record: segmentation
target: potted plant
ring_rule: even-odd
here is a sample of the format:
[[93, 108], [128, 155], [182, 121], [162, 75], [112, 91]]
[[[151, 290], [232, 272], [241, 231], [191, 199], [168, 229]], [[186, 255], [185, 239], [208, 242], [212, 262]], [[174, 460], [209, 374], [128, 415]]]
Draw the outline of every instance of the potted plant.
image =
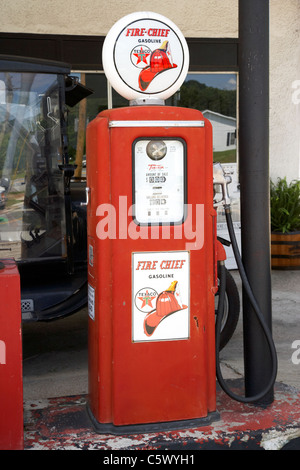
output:
[[289, 184], [285, 178], [278, 178], [276, 183], [271, 181], [270, 185], [271, 223], [271, 265], [273, 269], [300, 269], [300, 180], [293, 180]]

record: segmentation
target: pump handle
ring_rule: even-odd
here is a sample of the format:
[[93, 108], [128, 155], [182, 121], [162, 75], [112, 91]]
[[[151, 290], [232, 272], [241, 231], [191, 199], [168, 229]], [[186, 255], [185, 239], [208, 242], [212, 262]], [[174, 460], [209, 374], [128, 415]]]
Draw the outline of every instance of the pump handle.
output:
[[217, 190], [216, 185], [220, 185], [222, 189], [222, 199], [218, 201], [214, 198], [214, 206], [231, 204], [230, 203], [230, 199], [228, 190], [228, 186], [232, 181], [232, 179], [230, 175], [225, 172], [221, 164], [219, 163], [214, 163], [213, 166], [213, 181], [215, 192], [217, 194]]

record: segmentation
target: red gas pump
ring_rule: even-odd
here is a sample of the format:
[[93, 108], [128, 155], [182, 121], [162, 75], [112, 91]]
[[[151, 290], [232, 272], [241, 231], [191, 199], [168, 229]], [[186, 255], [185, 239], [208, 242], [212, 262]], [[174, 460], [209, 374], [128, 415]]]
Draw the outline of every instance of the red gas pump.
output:
[[0, 261], [0, 294], [1, 298], [0, 321], [0, 450], [22, 450], [24, 445], [23, 424], [23, 388], [22, 365], [22, 342], [21, 319], [21, 307], [20, 278], [17, 266], [13, 259], [4, 259]]
[[184, 38], [173, 23], [159, 15], [142, 12], [123, 18], [109, 32], [103, 48], [103, 63], [111, 75], [110, 80], [114, 87], [136, 105], [103, 111], [87, 127], [88, 241], [89, 323], [89, 410], [96, 429], [123, 433], [133, 428], [156, 429], [162, 426], [173, 427], [200, 425], [218, 417], [216, 410], [215, 343], [215, 306], [214, 297], [217, 287], [216, 215], [213, 205], [212, 127], [198, 110], [156, 105], [178, 89], [184, 79], [188, 66], [188, 53]]

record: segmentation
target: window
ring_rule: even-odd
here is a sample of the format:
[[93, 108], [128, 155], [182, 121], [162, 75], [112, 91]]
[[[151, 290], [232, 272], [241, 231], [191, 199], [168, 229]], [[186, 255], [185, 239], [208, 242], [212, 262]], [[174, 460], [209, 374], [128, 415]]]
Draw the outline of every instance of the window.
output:
[[1, 196], [0, 213], [0, 247], [4, 257], [12, 257], [16, 260], [61, 257], [66, 257], [66, 241], [63, 175], [58, 166], [62, 159], [61, 150], [62, 146], [61, 135], [58, 77], [54, 74], [0, 72], [0, 192]]
[[235, 145], [236, 132], [228, 132], [227, 135], [227, 147], [234, 145]]
[[[167, 100], [165, 104], [199, 109], [212, 123], [214, 136], [214, 159], [223, 163], [237, 162], [237, 149], [235, 136], [237, 124], [237, 73], [198, 73], [189, 73], [179, 91]], [[69, 152], [72, 161], [75, 163], [78, 134], [79, 114], [80, 108], [86, 109], [80, 116], [86, 126], [103, 109], [128, 106], [129, 102], [108, 86], [104, 73], [84, 72], [86, 73], [76, 73], [81, 81], [94, 91], [93, 95], [69, 110], [68, 120]], [[85, 148], [82, 155], [85, 167]], [[228, 133], [232, 134], [228, 141]]]

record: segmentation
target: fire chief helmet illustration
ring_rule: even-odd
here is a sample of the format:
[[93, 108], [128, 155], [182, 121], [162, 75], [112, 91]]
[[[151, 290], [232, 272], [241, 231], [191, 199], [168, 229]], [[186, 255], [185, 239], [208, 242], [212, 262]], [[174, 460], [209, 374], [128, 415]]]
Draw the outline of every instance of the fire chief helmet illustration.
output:
[[152, 81], [158, 74], [170, 69], [178, 67], [173, 62], [170, 47], [169, 41], [165, 41], [160, 48], [155, 50], [151, 53], [150, 60], [150, 65], [145, 67], [139, 74], [139, 86], [142, 91], [146, 90]]
[[149, 312], [146, 316], [144, 320], [144, 331], [147, 336], [151, 336], [154, 332], [158, 325], [167, 317], [172, 314], [176, 312], [187, 308], [187, 305], [182, 304], [178, 287], [178, 281], [173, 281], [167, 290], [165, 290], [158, 295], [156, 305], [156, 309]]

